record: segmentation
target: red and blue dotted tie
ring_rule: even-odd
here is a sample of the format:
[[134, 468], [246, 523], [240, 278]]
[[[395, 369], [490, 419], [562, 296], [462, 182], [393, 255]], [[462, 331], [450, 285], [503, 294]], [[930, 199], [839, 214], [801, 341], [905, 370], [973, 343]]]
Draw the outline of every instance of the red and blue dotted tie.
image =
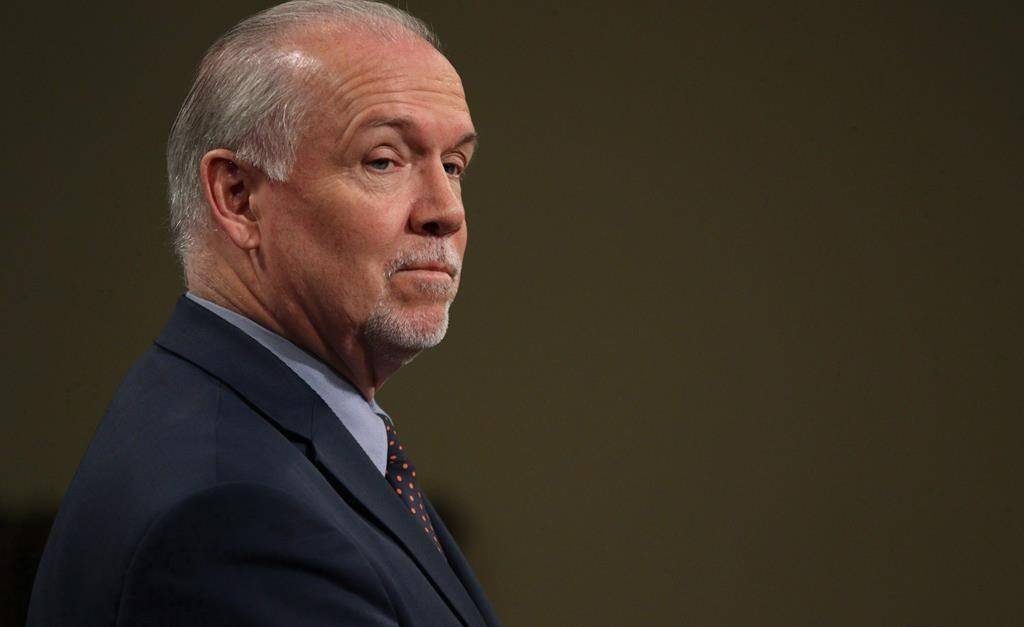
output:
[[395, 428], [386, 422], [386, 432], [388, 440], [388, 453], [385, 477], [397, 495], [402, 501], [407, 511], [414, 517], [425, 533], [431, 540], [437, 549], [443, 553], [435, 531], [425, 508], [425, 503], [421, 492], [417, 485], [419, 481], [415, 468], [406, 455]]

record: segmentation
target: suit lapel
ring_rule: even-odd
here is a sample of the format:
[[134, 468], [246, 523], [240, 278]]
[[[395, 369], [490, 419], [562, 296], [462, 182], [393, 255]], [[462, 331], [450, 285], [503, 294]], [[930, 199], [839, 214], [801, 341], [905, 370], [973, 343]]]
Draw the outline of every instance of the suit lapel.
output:
[[[316, 459], [339, 486], [362, 504], [383, 527], [387, 529], [414, 560], [449, 604], [465, 625], [480, 625], [485, 624], [475, 604], [443, 555], [438, 551], [417, 521], [394, 494], [391, 488], [330, 410], [324, 405], [314, 410], [313, 431], [313, 443]], [[357, 455], [352, 453], [354, 447], [359, 450]]]
[[476, 606], [446, 560], [437, 550], [354, 439], [327, 405], [284, 363], [252, 338], [223, 319], [183, 296], [179, 301], [170, 320], [155, 343], [193, 363], [221, 381], [258, 409], [268, 421], [287, 434], [312, 443], [316, 461], [336, 488], [347, 493], [360, 503], [371, 516], [397, 540], [418, 565], [463, 623], [470, 627], [485, 624]]
[[169, 321], [156, 341], [157, 345], [191, 362], [225, 384], [258, 410], [273, 424], [290, 435], [310, 441], [313, 402], [320, 398], [279, 359], [244, 332], [200, 305], [183, 296], [179, 301]]

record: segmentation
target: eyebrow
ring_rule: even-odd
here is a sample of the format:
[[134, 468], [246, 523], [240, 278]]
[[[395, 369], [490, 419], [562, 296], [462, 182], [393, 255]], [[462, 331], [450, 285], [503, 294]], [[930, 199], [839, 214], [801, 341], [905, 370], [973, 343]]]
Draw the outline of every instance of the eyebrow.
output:
[[[384, 117], [371, 119], [362, 126], [366, 128], [390, 127], [403, 131], [416, 130], [420, 127], [413, 119], [405, 117]], [[467, 144], [472, 144], [475, 150], [479, 145], [479, 136], [474, 130], [462, 136], [453, 146], [461, 146]]]

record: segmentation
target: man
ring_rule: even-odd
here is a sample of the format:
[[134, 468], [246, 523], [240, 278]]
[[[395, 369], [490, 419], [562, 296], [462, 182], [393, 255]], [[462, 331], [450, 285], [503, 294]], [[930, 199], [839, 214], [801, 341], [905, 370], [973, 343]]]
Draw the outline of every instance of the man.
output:
[[444, 336], [467, 241], [460, 180], [473, 155], [476, 137], [459, 78], [421, 22], [389, 6], [355, 0], [290, 2], [244, 20], [208, 50], [172, 130], [168, 150], [172, 223], [189, 288], [156, 343], [133, 368], [118, 391], [65, 497], [39, 570], [30, 609], [29, 625], [497, 625], [497, 619], [459, 549], [420, 489], [418, 476], [390, 420], [373, 399], [388, 376]]

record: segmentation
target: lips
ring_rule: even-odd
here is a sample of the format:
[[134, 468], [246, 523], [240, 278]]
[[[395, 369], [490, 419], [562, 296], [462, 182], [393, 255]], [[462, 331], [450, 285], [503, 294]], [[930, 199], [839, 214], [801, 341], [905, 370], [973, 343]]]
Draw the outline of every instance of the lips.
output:
[[456, 270], [453, 266], [442, 263], [428, 263], [426, 264], [419, 264], [406, 266], [401, 268], [400, 271], [428, 271], [445, 273], [454, 278]]

